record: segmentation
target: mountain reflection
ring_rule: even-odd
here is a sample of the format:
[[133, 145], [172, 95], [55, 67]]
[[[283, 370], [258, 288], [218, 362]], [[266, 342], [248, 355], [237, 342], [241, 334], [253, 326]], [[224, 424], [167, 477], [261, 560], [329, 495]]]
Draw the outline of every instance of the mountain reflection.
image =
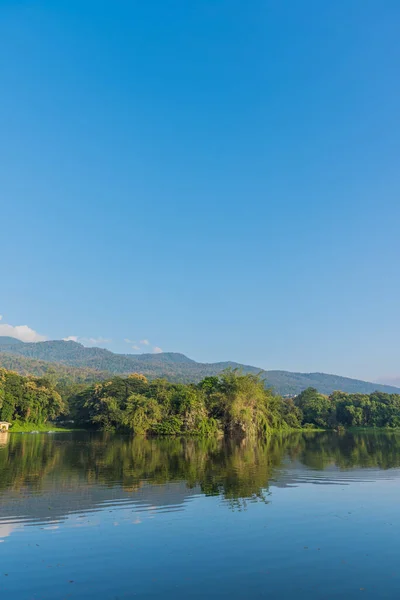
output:
[[34, 522], [61, 519], [71, 513], [100, 510], [116, 503], [130, 503], [143, 510], [149, 507], [167, 507], [181, 511], [186, 503], [195, 495], [218, 496], [229, 506], [242, 508], [249, 501], [268, 501], [270, 486], [283, 487], [301, 482], [334, 484], [349, 476], [362, 477], [361, 469], [370, 468], [385, 470], [400, 466], [400, 436], [394, 433], [375, 432], [355, 434], [341, 434], [327, 433], [298, 433], [285, 436], [277, 435], [261, 442], [212, 439], [148, 439], [96, 434], [0, 434], [0, 519], [4, 521], [11, 518]]

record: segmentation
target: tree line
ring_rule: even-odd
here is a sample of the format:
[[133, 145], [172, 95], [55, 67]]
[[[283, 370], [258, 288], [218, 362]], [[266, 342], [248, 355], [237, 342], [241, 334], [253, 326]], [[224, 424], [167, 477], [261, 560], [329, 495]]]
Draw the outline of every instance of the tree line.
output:
[[29, 376], [25, 377], [11, 371], [0, 369], [0, 420], [8, 422], [21, 421], [42, 424], [55, 419], [61, 415], [67, 413], [67, 407], [60, 394], [52, 383], [46, 378], [42, 378]]
[[377, 392], [369, 395], [335, 392], [328, 396], [321, 394], [314, 388], [309, 388], [293, 399], [282, 398], [269, 389], [260, 375], [244, 374], [237, 370], [227, 370], [219, 375], [206, 377], [198, 384], [172, 383], [162, 379], [150, 380], [140, 374], [132, 374], [127, 377], [114, 377], [99, 383], [71, 387], [68, 392], [63, 382], [59, 384], [50, 377], [26, 377], [0, 368], [0, 420], [12, 423], [16, 421], [41, 424], [63, 419], [72, 421], [79, 427], [128, 432], [138, 435], [189, 435], [206, 436], [217, 434], [226, 434], [244, 436], [266, 436], [269, 432], [305, 428], [334, 429], [340, 427], [400, 427], [400, 395]]
[[302, 413], [302, 426], [310, 425], [325, 429], [333, 429], [339, 427], [379, 427], [400, 428], [400, 394], [389, 394], [377, 391], [371, 394], [364, 394], [356, 393], [352, 394], [336, 391], [329, 396], [323, 395], [313, 388], [308, 388], [293, 400]]
[[289, 399], [278, 396], [265, 386], [265, 381], [258, 375], [242, 373], [236, 370], [228, 370], [217, 376], [206, 377], [199, 384], [175, 384], [162, 380], [149, 381], [142, 375], [134, 374], [126, 378], [116, 377], [103, 383], [90, 386], [71, 398], [71, 412], [78, 423], [95, 425], [99, 429], [111, 431], [123, 429], [137, 434], [164, 435], [192, 434], [203, 435], [218, 433], [246, 435], [265, 435], [272, 431], [306, 428], [332, 429], [354, 427], [379, 427], [400, 428], [400, 395], [377, 392], [370, 394], [350, 394], [338, 391], [328, 396], [321, 394], [314, 388], [308, 388], [297, 396]]
[[247, 435], [262, 435], [276, 429], [288, 429], [292, 427], [300, 427], [300, 413], [293, 403], [287, 403], [267, 389], [261, 377], [251, 374], [245, 374], [235, 371], [227, 371], [218, 376], [207, 377], [197, 384], [184, 384], [172, 383], [161, 379], [150, 381], [143, 375], [133, 374], [126, 378], [115, 377], [108, 381], [91, 386], [70, 398], [71, 415], [76, 422], [83, 425], [89, 424], [106, 431], [125, 430], [141, 435], [178, 435], [182, 434], [205, 435], [224, 433]]

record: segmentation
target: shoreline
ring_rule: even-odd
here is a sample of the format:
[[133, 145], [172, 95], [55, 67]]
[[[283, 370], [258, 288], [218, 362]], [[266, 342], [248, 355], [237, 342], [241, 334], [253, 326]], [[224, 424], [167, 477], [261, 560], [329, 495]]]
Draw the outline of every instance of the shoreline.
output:
[[[297, 433], [310, 433], [333, 432], [339, 434], [348, 432], [349, 433], [383, 431], [394, 433], [400, 433], [400, 428], [380, 427], [351, 427], [343, 428], [339, 430], [334, 428], [330, 429], [305, 427], [303, 428], [289, 428], [277, 429], [273, 428], [267, 433], [267, 437], [270, 435], [277, 435]], [[48, 423], [42, 424], [16, 422], [6, 431], [9, 433], [63, 433], [103, 431], [80, 427], [68, 427], [60, 426]], [[187, 432], [186, 434], [152, 435], [146, 437], [162, 438], [169, 437], [194, 437], [198, 438], [207, 437], [213, 437], [206, 435], [204, 436]], [[127, 435], [127, 431], [120, 431], [116, 430], [111, 433]], [[219, 436], [223, 436], [223, 433], [219, 433]]]
[[16, 422], [8, 429], [8, 433], [30, 433], [34, 432], [41, 433], [58, 433], [63, 432], [68, 433], [78, 431], [88, 431], [85, 429], [80, 428], [62, 427], [52, 424], [44, 424], [26, 423]]

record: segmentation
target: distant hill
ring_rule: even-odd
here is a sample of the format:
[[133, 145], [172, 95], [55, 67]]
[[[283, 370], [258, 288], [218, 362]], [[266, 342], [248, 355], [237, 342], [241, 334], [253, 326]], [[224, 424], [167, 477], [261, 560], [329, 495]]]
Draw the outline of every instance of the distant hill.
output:
[[105, 379], [110, 377], [110, 373], [100, 371], [93, 369], [67, 366], [60, 363], [55, 363], [29, 358], [23, 356], [0, 351], [0, 367], [14, 371], [24, 376], [31, 375], [39, 377], [49, 376], [55, 379], [56, 381], [64, 383], [72, 383], [85, 384]]
[[398, 387], [400, 388], [400, 376], [395, 377], [391, 376], [383, 378], [377, 381], [381, 384], [384, 385], [388, 385]]
[[391, 393], [400, 393], [397, 387], [367, 382], [323, 373], [295, 373], [284, 371], [264, 371], [256, 367], [233, 362], [199, 363], [179, 353], [168, 353], [135, 355], [129, 354], [117, 354], [101, 348], [88, 348], [74, 341], [52, 341], [32, 343], [26, 343], [7, 337], [0, 337], [0, 365], [24, 374], [30, 373], [40, 375], [51, 369], [56, 376], [70, 377], [79, 382], [108, 378], [111, 374], [126, 374], [138, 371], [150, 378], [163, 377], [176, 382], [197, 382], [206, 376], [215, 375], [227, 368], [240, 368], [247, 373], [263, 373], [269, 386], [281, 395], [295, 395], [310, 386], [318, 389], [321, 393], [328, 394], [335, 390], [340, 390], [351, 393], [371, 393], [376, 390]]

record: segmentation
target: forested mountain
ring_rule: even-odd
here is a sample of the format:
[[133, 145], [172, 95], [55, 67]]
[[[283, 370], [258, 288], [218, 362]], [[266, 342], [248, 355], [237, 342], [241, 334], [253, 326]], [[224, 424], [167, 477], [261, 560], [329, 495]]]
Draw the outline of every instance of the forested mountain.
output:
[[[208, 363], [200, 363], [192, 360], [182, 354], [176, 353], [146, 354], [139, 355], [125, 354], [117, 354], [101, 348], [88, 348], [79, 343], [71, 341], [52, 341], [32, 343], [24, 343], [12, 338], [0, 337], [0, 366], [25, 374], [43, 375], [50, 370], [56, 377], [70, 378], [75, 382], [88, 382], [107, 378], [111, 374], [143, 373], [149, 378], [163, 377], [174, 382], [198, 382], [205, 377], [218, 374], [228, 368], [241, 368], [244, 373], [258, 373], [263, 370], [256, 367], [230, 362]], [[376, 390], [389, 393], [398, 393], [400, 388], [320, 373], [295, 373], [284, 371], [263, 371], [267, 384], [281, 395], [295, 395], [309, 387], [313, 387], [323, 394], [329, 394], [336, 390], [348, 392], [369, 394]]]
[[0, 367], [9, 370], [14, 371], [24, 376], [32, 375], [38, 377], [46, 377], [55, 381], [64, 381], [70, 383], [80, 383], [85, 384], [103, 380], [108, 378], [112, 375], [109, 373], [85, 367], [74, 367], [63, 364], [29, 358], [23, 356], [0, 351]]

